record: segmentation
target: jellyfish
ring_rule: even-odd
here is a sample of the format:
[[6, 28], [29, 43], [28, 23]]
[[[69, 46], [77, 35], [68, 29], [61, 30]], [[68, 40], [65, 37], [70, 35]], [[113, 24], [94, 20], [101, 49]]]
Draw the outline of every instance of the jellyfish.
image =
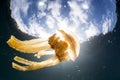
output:
[[35, 70], [47, 67], [54, 66], [60, 63], [61, 62], [70, 60], [75, 61], [79, 54], [80, 48], [80, 43], [77, 37], [72, 31], [66, 30], [67, 31], [63, 30], [57, 30], [54, 34], [47, 39], [42, 39], [38, 38], [38, 39], [25, 40], [23, 41], [16, 38], [15, 36], [11, 35], [11, 37], [7, 42], [10, 47], [20, 52], [31, 54], [33, 54], [38, 58], [39, 58], [46, 55], [53, 54], [54, 54], [54, 55], [46, 60], [41, 61], [39, 62], [35, 61], [31, 61], [18, 56], [16, 56], [14, 57], [14, 61], [18, 62], [19, 63], [24, 64], [24, 66], [16, 63], [14, 62], [12, 62], [12, 67], [15, 69], [22, 71], [28, 71]]

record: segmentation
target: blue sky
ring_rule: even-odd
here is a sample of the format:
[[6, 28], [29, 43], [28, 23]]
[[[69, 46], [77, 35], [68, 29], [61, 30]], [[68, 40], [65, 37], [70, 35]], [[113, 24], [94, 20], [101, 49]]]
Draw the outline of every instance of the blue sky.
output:
[[92, 37], [93, 37], [100, 34], [104, 34], [104, 35], [110, 31], [112, 31], [114, 27], [116, 20], [116, 15], [115, 11], [116, 9], [115, 2], [116, 4], [115, 0], [48, 0], [35, 0], [37, 1], [31, 0], [11, 0], [11, 4], [10, 7], [12, 12], [11, 16], [15, 19], [19, 27], [18, 28], [22, 31], [30, 35], [33, 35], [39, 37], [48, 37], [52, 34], [57, 30], [60, 29], [64, 29], [64, 30], [68, 29], [72, 31], [79, 37], [80, 41], [85, 41]]

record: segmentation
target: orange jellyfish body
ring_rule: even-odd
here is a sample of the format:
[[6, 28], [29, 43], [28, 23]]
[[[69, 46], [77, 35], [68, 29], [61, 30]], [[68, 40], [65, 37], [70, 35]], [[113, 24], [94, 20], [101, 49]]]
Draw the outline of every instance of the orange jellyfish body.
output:
[[12, 63], [12, 67], [18, 70], [23, 71], [27, 71], [34, 70], [42, 68], [56, 65], [61, 62], [63, 61], [70, 60], [70, 59], [74, 61], [75, 61], [79, 54], [80, 46], [80, 44], [78, 38], [70, 31], [58, 30], [57, 32], [47, 39], [37, 39], [27, 40], [23, 41], [19, 40], [13, 36], [11, 36], [11, 38], [7, 41], [8, 45], [18, 51], [26, 53], [35, 54], [36, 57], [39, 58], [42, 56], [51, 54], [51, 49], [54, 50], [55, 54], [54, 56], [44, 61], [39, 62], [31, 61], [28, 60], [17, 56], [14, 57], [14, 60], [18, 62], [26, 65], [27, 66], [22, 66], [13, 62]]

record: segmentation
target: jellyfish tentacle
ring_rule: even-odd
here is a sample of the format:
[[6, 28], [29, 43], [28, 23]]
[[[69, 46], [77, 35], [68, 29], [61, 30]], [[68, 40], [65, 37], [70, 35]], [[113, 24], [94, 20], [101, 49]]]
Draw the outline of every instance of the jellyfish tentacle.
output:
[[[38, 44], [34, 44], [33, 45], [32, 40], [30, 42], [28, 41], [23, 42], [25, 41], [21, 41], [19, 40], [13, 36], [11, 36], [11, 37], [7, 42], [9, 46], [17, 50], [18, 51], [26, 53], [36, 53], [40, 51], [41, 50], [47, 50], [51, 48], [49, 44], [44, 44], [44, 42]], [[25, 44], [27, 43], [25, 42], [30, 43], [28, 44], [32, 43], [32, 45]], [[33, 40], [34, 42], [36, 41], [34, 40]], [[42, 43], [43, 43], [43, 44], [42, 45]]]
[[[13, 62], [12, 65], [13, 68], [21, 71], [27, 71], [34, 70], [42, 68], [56, 65], [60, 62], [57, 56], [54, 56], [52, 57], [47, 60], [40, 62], [33, 62], [29, 61], [32, 63], [26, 66], [22, 66]], [[21, 62], [20, 60], [19, 62]], [[23, 63], [24, 63], [24, 62], [23, 61]]]
[[25, 70], [27, 69], [13, 62], [12, 63], [12, 67], [17, 70], [23, 71], [27, 71]]
[[[49, 39], [42, 39], [44, 38], [40, 39], [41, 38], [28, 40], [23, 40], [23, 41], [18, 39], [13, 35], [11, 35], [10, 39], [11, 39], [24, 43], [22, 44], [30, 45], [39, 44], [45, 42], [49, 41], [47, 40]], [[8, 39], [8, 41], [9, 41], [9, 40]]]
[[30, 61], [26, 59], [22, 58], [18, 56], [15, 56], [14, 59], [16, 61], [23, 64], [28, 65], [32, 65], [30, 64], [35, 62], [31, 61]]

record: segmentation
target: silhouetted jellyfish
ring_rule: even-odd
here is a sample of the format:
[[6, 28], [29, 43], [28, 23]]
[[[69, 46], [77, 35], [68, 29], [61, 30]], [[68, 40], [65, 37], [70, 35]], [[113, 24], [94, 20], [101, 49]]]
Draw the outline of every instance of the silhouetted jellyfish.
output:
[[23, 71], [27, 71], [34, 70], [42, 68], [56, 65], [61, 62], [64, 61], [70, 60], [70, 59], [74, 61], [75, 61], [79, 54], [80, 46], [80, 44], [78, 38], [70, 31], [58, 30], [57, 32], [50, 37], [48, 38], [50, 39], [37, 39], [27, 40], [23, 41], [19, 40], [13, 36], [11, 36], [11, 37], [7, 42], [9, 46], [17, 50], [18, 51], [26, 53], [31, 53], [35, 54], [36, 57], [39, 58], [42, 56], [51, 54], [51, 49], [54, 50], [55, 55], [52, 57], [44, 61], [39, 62], [31, 61], [28, 60], [17, 56], [14, 57], [14, 60], [20, 63], [25, 64], [25, 66], [20, 66], [22, 65], [17, 64], [14, 62], [12, 62], [12, 67], [18, 70]]

